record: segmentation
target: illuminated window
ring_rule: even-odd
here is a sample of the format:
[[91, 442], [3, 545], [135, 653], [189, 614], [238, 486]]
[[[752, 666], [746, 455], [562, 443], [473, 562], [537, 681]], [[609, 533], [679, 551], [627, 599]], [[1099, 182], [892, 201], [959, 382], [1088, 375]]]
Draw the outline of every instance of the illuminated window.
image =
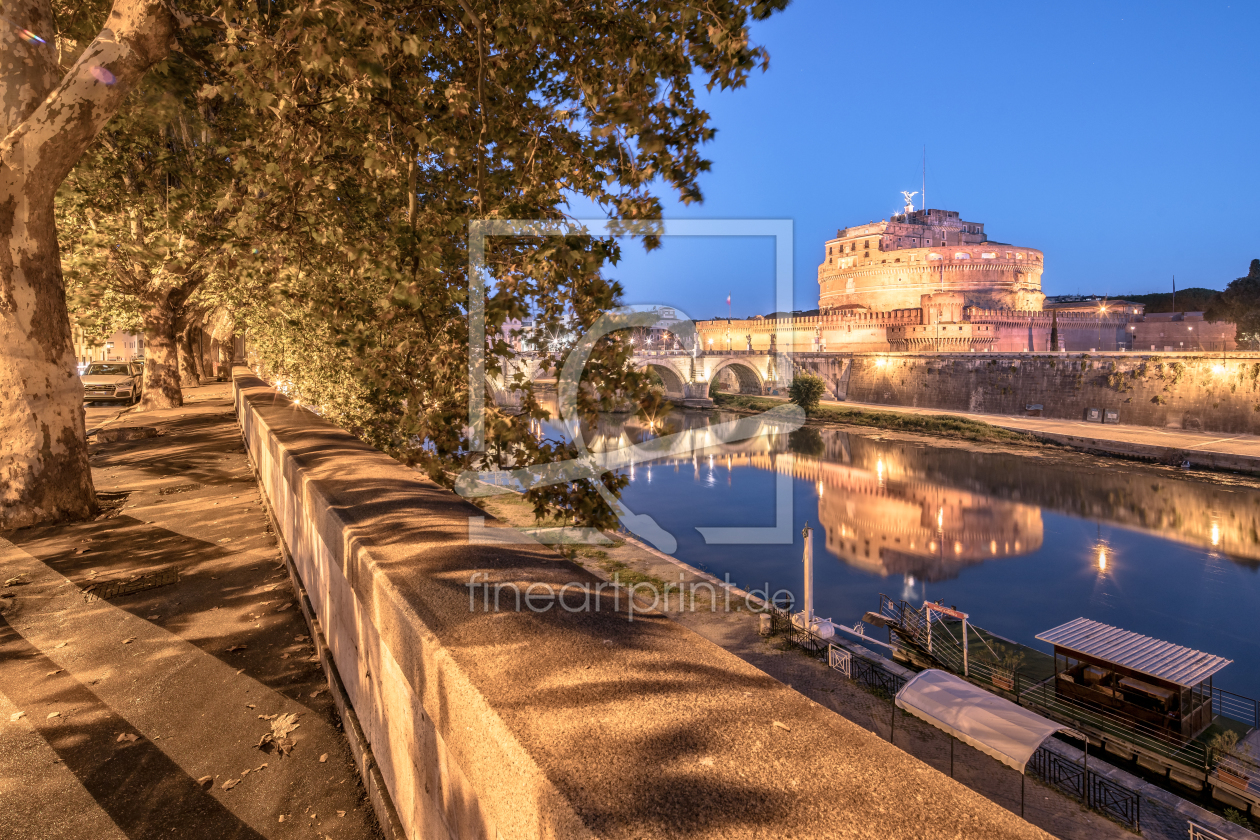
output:
[[998, 255], [994, 252], [983, 252], [981, 256], [984, 259], [996, 259]]
[[1021, 260], [1025, 259], [1025, 255], [1022, 253], [1018, 253], [1017, 252], [1016, 257], [1017, 260]]
[[937, 253], [929, 253], [928, 258], [930, 260], [941, 260], [942, 256]]
[[967, 260], [971, 259], [970, 253], [966, 252], [955, 252], [954, 259], [959, 260]]

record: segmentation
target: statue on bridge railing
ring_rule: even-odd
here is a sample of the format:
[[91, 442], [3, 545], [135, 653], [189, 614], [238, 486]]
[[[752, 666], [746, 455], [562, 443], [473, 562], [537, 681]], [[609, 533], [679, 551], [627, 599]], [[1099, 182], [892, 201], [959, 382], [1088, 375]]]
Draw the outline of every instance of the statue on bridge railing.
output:
[[750, 354], [752, 351], [752, 338], [750, 333], [746, 337], [747, 346], [747, 350]]

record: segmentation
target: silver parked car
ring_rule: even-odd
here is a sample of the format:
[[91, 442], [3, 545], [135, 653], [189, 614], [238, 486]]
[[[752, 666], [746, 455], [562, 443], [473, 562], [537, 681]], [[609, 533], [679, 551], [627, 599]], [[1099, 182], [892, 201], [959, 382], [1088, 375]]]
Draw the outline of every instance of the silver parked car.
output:
[[132, 404], [139, 400], [140, 392], [140, 378], [135, 372], [131, 364], [124, 362], [94, 362], [88, 365], [81, 378], [84, 386], [84, 395], [85, 403], [100, 400], [125, 400]]

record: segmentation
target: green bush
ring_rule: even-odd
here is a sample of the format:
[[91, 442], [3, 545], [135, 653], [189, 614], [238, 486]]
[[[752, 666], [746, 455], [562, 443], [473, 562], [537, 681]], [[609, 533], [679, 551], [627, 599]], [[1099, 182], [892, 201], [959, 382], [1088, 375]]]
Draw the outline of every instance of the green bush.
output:
[[802, 408], [808, 414], [815, 410], [825, 392], [824, 382], [818, 377], [807, 374], [801, 374], [793, 378], [788, 390], [789, 400]]

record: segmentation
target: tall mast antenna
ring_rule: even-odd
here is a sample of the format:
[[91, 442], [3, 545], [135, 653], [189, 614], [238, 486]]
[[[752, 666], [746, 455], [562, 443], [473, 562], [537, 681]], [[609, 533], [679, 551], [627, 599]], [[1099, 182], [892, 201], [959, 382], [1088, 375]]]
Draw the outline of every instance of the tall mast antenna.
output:
[[922, 208], [925, 212], [928, 206], [926, 200], [926, 145], [923, 146], [923, 166], [922, 171], [921, 200]]

